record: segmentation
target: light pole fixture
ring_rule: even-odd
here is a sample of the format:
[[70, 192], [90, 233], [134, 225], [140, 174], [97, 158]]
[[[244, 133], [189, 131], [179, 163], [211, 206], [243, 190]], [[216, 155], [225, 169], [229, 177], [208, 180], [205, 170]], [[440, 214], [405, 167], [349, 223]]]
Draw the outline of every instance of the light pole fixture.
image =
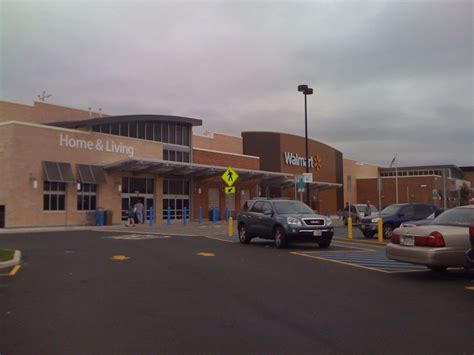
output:
[[[304, 84], [298, 86], [298, 91], [303, 93], [304, 95], [305, 117], [305, 143], [306, 169], [306, 173], [309, 173], [309, 165], [308, 144], [308, 138], [307, 117], [307, 100], [306, 96], [308, 95], [312, 95], [313, 93], [313, 89], [308, 87], [309, 86]], [[307, 205], [311, 207], [310, 202], [310, 200], [309, 183], [306, 183], [306, 201]]]

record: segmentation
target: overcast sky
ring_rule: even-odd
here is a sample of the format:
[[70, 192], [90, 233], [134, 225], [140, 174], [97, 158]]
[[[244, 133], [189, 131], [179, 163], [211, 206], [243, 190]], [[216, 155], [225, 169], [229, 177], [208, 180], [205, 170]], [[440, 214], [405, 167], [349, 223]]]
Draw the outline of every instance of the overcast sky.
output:
[[112, 115], [145, 113], [180, 115], [203, 119], [203, 127], [196, 132], [212, 131], [239, 136], [241, 131], [258, 130], [285, 132], [304, 136], [304, 97], [297, 90], [298, 84], [309, 84], [316, 92], [308, 98], [309, 137], [339, 149], [347, 158], [387, 166], [397, 152], [399, 166], [430, 164], [474, 165], [473, 70], [473, 2], [457, 0], [435, 1], [317, 1], [309, 2], [237, 1], [177, 2], [83, 1], [29, 2], [0, 0], [1, 61], [0, 99], [29, 104], [44, 90], [53, 95], [46, 102], [88, 110], [89, 106]]

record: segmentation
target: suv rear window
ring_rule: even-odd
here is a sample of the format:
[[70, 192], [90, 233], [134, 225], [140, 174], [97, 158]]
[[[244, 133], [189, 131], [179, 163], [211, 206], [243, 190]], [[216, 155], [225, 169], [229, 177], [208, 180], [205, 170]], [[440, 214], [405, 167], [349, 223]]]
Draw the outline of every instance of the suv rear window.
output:
[[428, 216], [433, 213], [435, 209], [433, 206], [425, 205], [415, 205], [415, 214], [421, 216]]

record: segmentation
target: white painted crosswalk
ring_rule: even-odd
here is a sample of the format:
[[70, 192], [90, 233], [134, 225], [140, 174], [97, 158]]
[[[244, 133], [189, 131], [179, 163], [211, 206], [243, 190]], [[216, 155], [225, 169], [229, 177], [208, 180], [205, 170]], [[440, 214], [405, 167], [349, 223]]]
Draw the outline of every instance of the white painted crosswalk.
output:
[[166, 239], [171, 238], [171, 236], [161, 235], [141, 234], [126, 234], [124, 235], [103, 237], [103, 239], [127, 240], [141, 240], [160, 239]]

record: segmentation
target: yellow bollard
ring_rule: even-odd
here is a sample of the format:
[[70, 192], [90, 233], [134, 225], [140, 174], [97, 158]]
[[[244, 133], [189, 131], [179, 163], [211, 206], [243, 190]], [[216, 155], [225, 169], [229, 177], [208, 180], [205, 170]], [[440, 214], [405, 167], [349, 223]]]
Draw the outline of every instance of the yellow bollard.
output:
[[348, 239], [352, 239], [353, 238], [352, 223], [352, 219], [350, 216], [347, 221], [348, 233]]
[[228, 237], [231, 238], [233, 237], [233, 221], [232, 217], [229, 217], [228, 226]]
[[379, 217], [377, 222], [378, 224], [378, 242], [384, 243], [383, 242], [383, 222], [381, 217]]

